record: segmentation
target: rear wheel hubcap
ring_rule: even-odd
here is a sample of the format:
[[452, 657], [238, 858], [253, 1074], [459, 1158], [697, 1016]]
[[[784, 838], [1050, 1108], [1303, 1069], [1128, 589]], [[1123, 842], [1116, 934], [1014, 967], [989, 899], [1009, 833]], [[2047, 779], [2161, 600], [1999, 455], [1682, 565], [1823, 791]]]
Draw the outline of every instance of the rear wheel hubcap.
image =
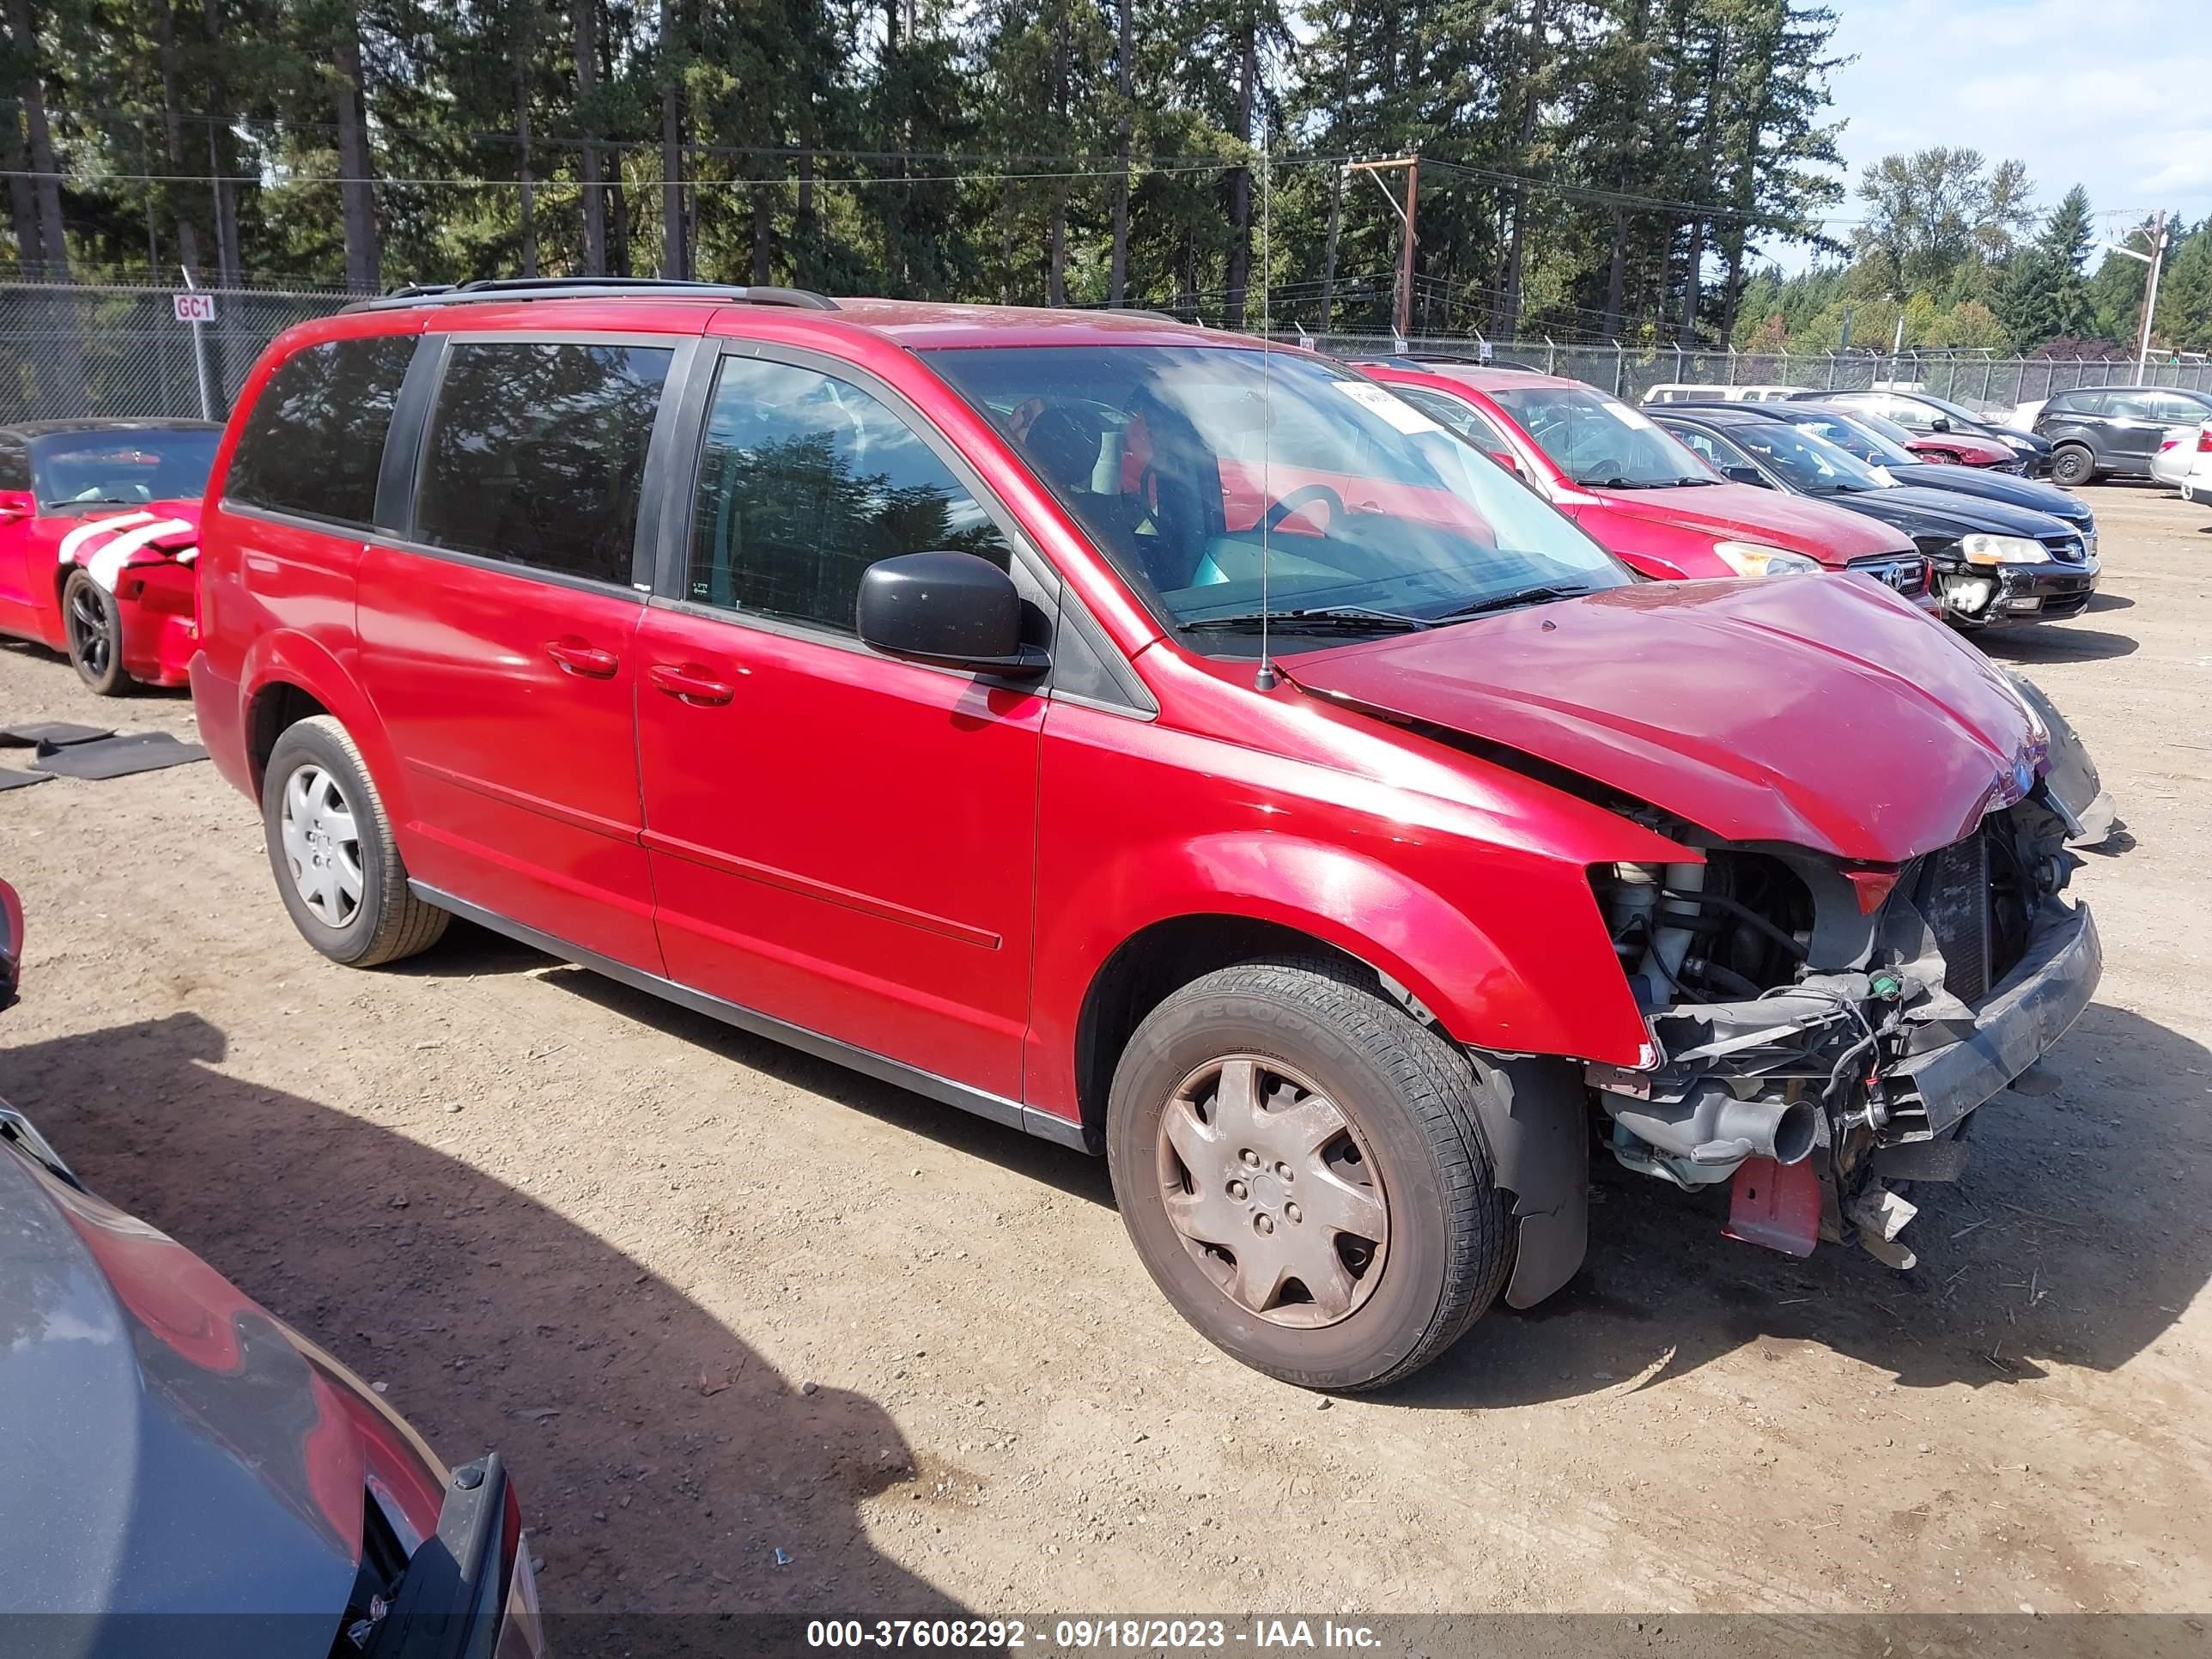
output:
[[1279, 1060], [1241, 1053], [1208, 1061], [1186, 1076], [1164, 1108], [1158, 1139], [1158, 1168], [1167, 1218], [1196, 1263], [1219, 1290], [1249, 1312], [1279, 1325], [1309, 1328], [1334, 1324], [1363, 1306], [1380, 1280], [1389, 1245], [1389, 1209], [1378, 1169], [1350, 1115], [1304, 1075]]
[[318, 920], [336, 929], [349, 925], [359, 910], [364, 888], [359, 832], [355, 817], [334, 775], [312, 763], [297, 768], [286, 781], [280, 816], [280, 837], [290, 878], [303, 902]]

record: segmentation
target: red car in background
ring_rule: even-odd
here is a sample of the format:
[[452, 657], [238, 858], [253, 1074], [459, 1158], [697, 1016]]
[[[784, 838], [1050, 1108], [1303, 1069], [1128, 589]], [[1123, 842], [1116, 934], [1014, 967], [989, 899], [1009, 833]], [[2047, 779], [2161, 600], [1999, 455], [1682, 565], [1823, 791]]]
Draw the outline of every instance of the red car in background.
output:
[[1358, 363], [1360, 370], [1511, 471], [1614, 555], [1644, 575], [1663, 580], [1850, 570], [1884, 583], [1931, 616], [1939, 613], [1927, 561], [1903, 533], [1837, 507], [1723, 478], [1640, 411], [1580, 381], [1524, 371], [1436, 360], [1394, 358]]
[[81, 419], [0, 426], [0, 632], [65, 651], [87, 685], [100, 695], [119, 695], [135, 684], [182, 686], [197, 643], [195, 577], [200, 507], [222, 427], [199, 421]]

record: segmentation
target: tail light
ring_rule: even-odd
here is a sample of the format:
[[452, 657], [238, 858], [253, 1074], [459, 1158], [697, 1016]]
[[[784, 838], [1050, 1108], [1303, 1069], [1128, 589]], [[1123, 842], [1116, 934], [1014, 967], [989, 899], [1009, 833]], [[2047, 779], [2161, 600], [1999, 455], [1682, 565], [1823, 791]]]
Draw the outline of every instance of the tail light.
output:
[[2196, 449], [2198, 453], [2212, 453], [2212, 423], [2207, 423], [2200, 428]]

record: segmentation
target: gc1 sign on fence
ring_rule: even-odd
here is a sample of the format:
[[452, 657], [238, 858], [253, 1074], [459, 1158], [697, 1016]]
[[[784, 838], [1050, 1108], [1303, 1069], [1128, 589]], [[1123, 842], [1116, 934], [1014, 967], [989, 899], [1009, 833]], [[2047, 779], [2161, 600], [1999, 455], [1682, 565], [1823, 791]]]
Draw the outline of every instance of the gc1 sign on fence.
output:
[[200, 291], [186, 291], [173, 294], [173, 301], [175, 320], [180, 323], [201, 324], [212, 323], [216, 318], [215, 299], [211, 294]]

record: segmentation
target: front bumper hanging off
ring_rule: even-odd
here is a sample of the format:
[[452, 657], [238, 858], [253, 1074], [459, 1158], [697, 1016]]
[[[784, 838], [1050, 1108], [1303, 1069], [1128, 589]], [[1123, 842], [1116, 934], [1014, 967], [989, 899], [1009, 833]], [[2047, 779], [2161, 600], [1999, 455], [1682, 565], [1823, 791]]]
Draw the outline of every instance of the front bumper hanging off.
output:
[[1974, 1011], [1971, 1034], [1907, 1057], [1886, 1076], [1893, 1107], [1916, 1101], [1926, 1115], [1924, 1137], [1940, 1136], [2023, 1074], [2062, 1036], [2090, 1002], [2102, 974], [2101, 943], [2087, 904], [2064, 905], [2055, 900], [2046, 902], [2021, 961]]

